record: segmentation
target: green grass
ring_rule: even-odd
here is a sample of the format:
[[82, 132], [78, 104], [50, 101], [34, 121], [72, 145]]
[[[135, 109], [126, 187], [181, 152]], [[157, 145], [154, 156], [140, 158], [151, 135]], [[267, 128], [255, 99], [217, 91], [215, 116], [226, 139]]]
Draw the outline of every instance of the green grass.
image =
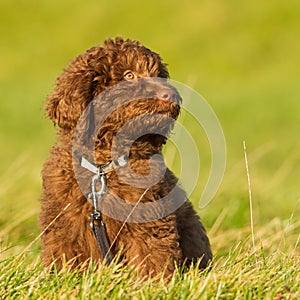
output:
[[[257, 0], [251, 2], [212, 0], [182, 2], [178, 0], [154, 1], [143, 4], [134, 0], [102, 2], [92, 0], [87, 3], [76, 1], [15, 1], [3, 0], [0, 4], [0, 30], [1, 36], [0, 59], [0, 264], [0, 299], [70, 299], [74, 298], [151, 299], [289, 299], [299, 299], [299, 243], [300, 223], [299, 192], [300, 160], [299, 123], [300, 107], [299, 98], [300, 58], [299, 53], [300, 3], [296, 0], [262, 2]], [[205, 97], [218, 116], [224, 131], [228, 152], [227, 166], [223, 182], [214, 200], [204, 209], [199, 212], [208, 230], [215, 256], [212, 271], [200, 273], [193, 269], [185, 274], [175, 274], [169, 285], [158, 281], [136, 279], [133, 271], [116, 264], [92, 273], [92, 266], [84, 276], [64, 270], [59, 274], [51, 274], [42, 267], [39, 257], [40, 249], [39, 240], [30, 245], [39, 236], [38, 217], [41, 188], [40, 170], [54, 141], [55, 129], [45, 118], [42, 107], [47, 94], [51, 91], [55, 78], [71, 58], [108, 37], [117, 35], [135, 38], [161, 54], [169, 66], [172, 79], [185, 83], [195, 89]], [[190, 198], [196, 205], [208, 175], [210, 154], [206, 139], [200, 127], [195, 129], [199, 131], [200, 154], [203, 162], [198, 189]], [[243, 149], [243, 140], [246, 140], [253, 201], [255, 249], [252, 244], [247, 177]], [[186, 118], [186, 125], [193, 128], [193, 120]], [[177, 165], [174, 161], [170, 167], [176, 169]]]
[[297, 236], [292, 232], [300, 226], [299, 220], [296, 226], [291, 225], [281, 228], [280, 219], [267, 225], [256, 232], [259, 237], [257, 248], [253, 249], [251, 241], [246, 236], [250, 233], [246, 230], [235, 230], [215, 234], [213, 242], [217, 241], [216, 245], [223, 246], [228, 245], [228, 240], [232, 240], [233, 236], [245, 237], [243, 242], [234, 241], [228, 254], [215, 259], [211, 270], [199, 272], [195, 266], [183, 273], [179, 269], [168, 283], [162, 281], [160, 273], [156, 278], [144, 280], [136, 276], [134, 270], [115, 262], [108, 267], [104, 266], [98, 269], [91, 265], [88, 269], [82, 272], [69, 271], [66, 266], [62, 271], [50, 273], [48, 269], [44, 269], [39, 259], [28, 264], [27, 251], [23, 252], [15, 257], [10, 257], [1, 261], [0, 265], [2, 272], [0, 276], [0, 294], [3, 299], [97, 299], [229, 299], [297, 299], [300, 295], [300, 283], [299, 266], [300, 260], [296, 248], [289, 248], [286, 243]]

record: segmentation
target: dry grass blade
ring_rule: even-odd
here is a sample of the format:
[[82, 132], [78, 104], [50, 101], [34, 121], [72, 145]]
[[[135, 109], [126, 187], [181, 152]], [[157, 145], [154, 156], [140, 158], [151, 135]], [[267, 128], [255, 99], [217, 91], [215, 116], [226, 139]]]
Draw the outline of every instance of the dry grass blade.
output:
[[[147, 192], [148, 191], [150, 187], [148, 187], [142, 194], [139, 199], [133, 207], [132, 209], [123, 223], [111, 244], [109, 248], [109, 250], [108, 250], [106, 255], [110, 252], [117, 239], [127, 222], [134, 211], [140, 202], [141, 200]], [[104, 260], [106, 257], [105, 255]]]
[[250, 214], [250, 219], [251, 231], [253, 248], [254, 250], [256, 249], [255, 244], [254, 228], [253, 217], [253, 205], [252, 198], [251, 183], [249, 169], [247, 156], [247, 152], [246, 145], [245, 141], [243, 141], [244, 153], [246, 170], [247, 176], [248, 188], [249, 196]]

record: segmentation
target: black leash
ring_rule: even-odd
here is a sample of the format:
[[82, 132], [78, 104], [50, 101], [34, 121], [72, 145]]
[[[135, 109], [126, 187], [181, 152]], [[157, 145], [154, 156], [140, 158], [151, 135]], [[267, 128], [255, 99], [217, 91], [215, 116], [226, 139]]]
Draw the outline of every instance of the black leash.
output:
[[[121, 156], [118, 160], [112, 161], [107, 163], [103, 165], [97, 166], [91, 163], [83, 157], [81, 157], [81, 166], [87, 169], [95, 174], [92, 178], [91, 187], [91, 193], [87, 196], [92, 202], [93, 207], [93, 211], [90, 217], [90, 227], [93, 232], [95, 237], [103, 259], [108, 266], [112, 261], [113, 257], [110, 247], [105, 224], [104, 224], [101, 213], [99, 209], [99, 203], [104, 195], [107, 191], [107, 183], [105, 174], [112, 171], [115, 166], [125, 166], [129, 160], [125, 156]], [[101, 187], [100, 191], [96, 191], [96, 186], [99, 181], [101, 183]], [[77, 153], [73, 154], [78, 157]]]
[[91, 213], [90, 225], [92, 230], [94, 234], [98, 244], [98, 246], [101, 252], [106, 265], [109, 265], [112, 261], [113, 257], [110, 248], [107, 236], [106, 228], [101, 216], [95, 215], [95, 213]]

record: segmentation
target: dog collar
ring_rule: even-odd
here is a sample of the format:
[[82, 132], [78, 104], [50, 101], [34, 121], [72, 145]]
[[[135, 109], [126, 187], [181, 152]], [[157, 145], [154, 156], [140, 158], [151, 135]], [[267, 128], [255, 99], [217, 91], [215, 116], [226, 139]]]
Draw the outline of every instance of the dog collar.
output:
[[125, 166], [128, 162], [128, 157], [127, 157], [124, 155], [122, 155], [116, 160], [111, 161], [101, 165], [97, 165], [90, 162], [82, 156], [81, 159], [81, 166], [95, 174], [100, 175], [104, 175], [112, 171], [116, 167], [121, 167]]

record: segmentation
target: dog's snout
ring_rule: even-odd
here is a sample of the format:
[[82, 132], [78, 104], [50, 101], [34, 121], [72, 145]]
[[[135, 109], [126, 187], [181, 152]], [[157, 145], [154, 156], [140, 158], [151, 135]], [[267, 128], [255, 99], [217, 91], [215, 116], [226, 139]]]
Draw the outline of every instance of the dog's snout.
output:
[[175, 88], [166, 88], [164, 87], [157, 91], [157, 98], [163, 100], [173, 102], [179, 105], [181, 104], [182, 100], [180, 96]]
[[170, 101], [171, 101], [173, 96], [173, 92], [171, 90], [167, 89], [163, 89], [159, 90], [157, 95], [159, 99]]

